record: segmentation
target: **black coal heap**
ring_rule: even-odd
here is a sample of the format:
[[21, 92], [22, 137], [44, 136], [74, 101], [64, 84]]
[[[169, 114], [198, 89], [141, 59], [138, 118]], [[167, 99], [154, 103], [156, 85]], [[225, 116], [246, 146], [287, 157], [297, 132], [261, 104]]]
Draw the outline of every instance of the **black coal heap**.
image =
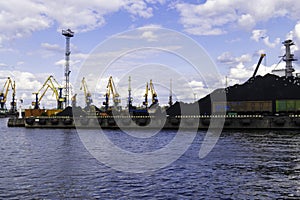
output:
[[199, 114], [211, 114], [211, 100], [210, 95], [222, 92], [226, 94], [227, 101], [264, 101], [287, 100], [291, 100], [300, 99], [300, 77], [281, 77], [272, 74], [268, 74], [264, 76], [258, 76], [250, 78], [249, 80], [242, 84], [238, 84], [228, 87], [224, 89], [218, 89], [214, 91], [210, 94], [201, 99], [195, 102], [199, 104], [200, 112], [195, 110], [195, 106], [193, 102], [193, 104], [182, 103], [177, 102], [167, 109], [167, 114], [171, 116], [180, 115], [182, 109], [186, 115], [188, 113], [192, 115]]

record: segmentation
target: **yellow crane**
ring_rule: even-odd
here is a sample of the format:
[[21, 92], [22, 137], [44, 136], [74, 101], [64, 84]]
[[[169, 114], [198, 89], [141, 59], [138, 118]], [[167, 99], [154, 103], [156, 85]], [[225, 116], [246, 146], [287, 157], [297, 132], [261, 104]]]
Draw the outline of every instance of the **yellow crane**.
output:
[[[38, 91], [33, 93], [36, 97], [35, 102], [31, 102], [34, 107], [34, 109], [39, 109], [40, 102], [46, 93], [49, 88], [52, 90], [54, 95], [55, 95], [57, 102], [57, 109], [63, 109], [63, 103], [67, 102], [65, 97], [62, 97], [62, 91], [63, 87], [61, 87], [53, 76], [51, 74], [46, 80], [43, 85]], [[39, 96], [40, 92], [41, 94], [39, 98]]]
[[115, 108], [119, 110], [119, 105], [121, 101], [120, 98], [120, 96], [117, 91], [115, 85], [113, 81], [112, 76], [110, 76], [107, 86], [107, 91], [105, 95], [105, 102], [103, 102], [104, 107], [105, 105], [105, 110], [107, 111], [109, 107], [109, 103], [110, 95], [112, 94], [113, 101], [114, 105]]
[[147, 109], [148, 105], [148, 93], [149, 89], [148, 82], [146, 84], [146, 88], [144, 96], [144, 100], [143, 104]]
[[88, 89], [87, 84], [85, 80], [85, 78], [84, 76], [81, 82], [80, 90], [83, 90], [84, 92], [86, 107], [89, 108], [92, 102], [93, 102], [91, 96], [91, 94]]
[[77, 94], [76, 94], [74, 95], [73, 95], [71, 99], [72, 105], [73, 108], [77, 106], [76, 103], [77, 105]]
[[150, 86], [149, 90], [151, 91], [152, 99], [152, 103], [150, 107], [153, 105], [158, 104], [158, 100], [156, 91], [155, 91], [153, 83], [152, 82], [152, 78], [150, 81], [150, 85], [149, 88]]
[[158, 100], [156, 90], [155, 92], [154, 86], [151, 78], [149, 86], [147, 81], [146, 86], [146, 90], [144, 96], [144, 100], [143, 104], [147, 109], [148, 105], [148, 96], [149, 90], [150, 92], [152, 96], [152, 98], [150, 108], [153, 104], [154, 105], [158, 104]]
[[16, 105], [15, 98], [16, 90], [15, 81], [11, 81], [13, 80], [9, 77], [8, 77], [0, 94], [0, 105], [1, 109], [6, 109], [6, 107], [5, 105], [7, 100], [7, 96], [10, 89], [12, 90], [12, 98], [11, 107], [11, 111], [16, 111]]

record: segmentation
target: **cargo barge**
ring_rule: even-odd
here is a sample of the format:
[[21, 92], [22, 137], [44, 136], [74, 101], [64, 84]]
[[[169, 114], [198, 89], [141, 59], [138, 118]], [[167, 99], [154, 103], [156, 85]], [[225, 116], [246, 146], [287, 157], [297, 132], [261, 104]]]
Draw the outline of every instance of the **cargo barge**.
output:
[[63, 128], [63, 129], [72, 128], [97, 129], [97, 128], [106, 129], [155, 129], [159, 128], [168, 129], [204, 129], [212, 128], [209, 123], [213, 120], [221, 120], [225, 118], [223, 129], [294, 129], [292, 130], [300, 129], [300, 115], [280, 116], [245, 115], [234, 115], [224, 116], [218, 115], [204, 116], [198, 115], [200, 116], [183, 116], [169, 117], [164, 120], [160, 118], [143, 117], [141, 116], [133, 118], [128, 116], [102, 117], [85, 117], [81, 118], [65, 117], [47, 117], [43, 116], [35, 117], [30, 117], [25, 119], [11, 118], [8, 121], [8, 127], [15, 127], [38, 128], [52, 128], [56, 129]]

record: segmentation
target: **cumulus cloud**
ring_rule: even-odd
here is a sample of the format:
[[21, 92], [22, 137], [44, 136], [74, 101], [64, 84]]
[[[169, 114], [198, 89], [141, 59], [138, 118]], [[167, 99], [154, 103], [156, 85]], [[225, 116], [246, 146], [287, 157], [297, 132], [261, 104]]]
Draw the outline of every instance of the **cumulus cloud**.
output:
[[145, 39], [149, 41], [156, 41], [157, 39], [157, 35], [156, 35], [151, 31], [145, 31], [144, 33], [143, 31], [141, 38]]
[[[290, 39], [293, 40], [295, 45], [291, 46], [291, 50], [293, 51], [296, 58], [300, 58], [300, 47], [299, 49], [300, 41], [300, 21], [298, 21], [295, 26], [293, 30], [292, 30], [286, 35], [286, 39]], [[298, 63], [300, 62], [298, 59]]]
[[60, 52], [64, 50], [60, 45], [56, 44], [42, 43], [41, 46], [43, 49], [50, 51]]
[[[252, 76], [257, 65], [258, 64], [254, 64], [250, 66], [246, 66], [242, 63], [238, 63], [238, 64], [230, 68], [230, 69], [228, 77], [228, 81], [229, 85], [232, 85], [238, 83], [243, 83], [247, 80]], [[285, 63], [283, 62], [282, 62], [278, 64], [273, 64], [269, 66], [267, 66], [263, 64], [261, 64], [258, 70], [256, 75], [261, 75], [261, 76], [265, 75], [269, 73], [276, 73], [272, 71], [275, 69], [277, 70], [286, 68], [285, 67]]]
[[43, 4], [37, 3], [33, 1], [26, 0], [22, 1], [13, 0], [9, 1], [1, 1], [0, 4], [1, 9], [0, 16], [0, 29], [2, 30], [0, 34], [0, 40], [1, 42], [30, 35], [32, 32], [48, 28], [52, 24], [52, 20], [47, 17], [44, 13], [45, 13], [47, 9]]
[[245, 79], [250, 78], [252, 71], [248, 68], [245, 67], [243, 63], [239, 63], [237, 66], [230, 69], [230, 73], [229, 77], [233, 78], [234, 79], [240, 79], [244, 80]]
[[0, 4], [1, 9], [0, 16], [0, 29], [2, 30], [0, 34], [0, 45], [7, 41], [31, 35], [33, 32], [47, 29], [55, 24], [59, 30], [66, 28], [70, 28], [77, 32], [83, 32], [93, 30], [102, 26], [106, 23], [105, 18], [106, 15], [122, 10], [129, 13], [133, 17], [150, 18], [153, 14], [153, 8], [157, 3], [161, 4], [165, 3], [165, 0], [143, 0], [139, 1], [133, 0], [112, 0], [108, 3], [105, 1], [100, 0], [86, 1], [81, 0], [79, 1], [59, 1], [61, 2], [47, 0], [43, 1], [27, 0], [20, 1], [16, 0], [11, 0], [9, 1], [1, 1]]
[[245, 14], [241, 16], [238, 20], [238, 25], [243, 28], [247, 30], [249, 30], [253, 27], [254, 27], [256, 23], [254, 17], [249, 14]]
[[253, 30], [252, 33], [251, 39], [257, 41], [255, 42], [259, 42], [261, 39], [265, 45], [271, 48], [273, 48], [277, 46], [280, 42], [280, 38], [276, 38], [273, 42], [271, 42], [269, 36], [267, 36], [267, 30], [261, 30], [257, 29], [259, 30]]
[[255, 4], [251, 1], [238, 0], [234, 1], [228, 0], [208, 0], [201, 4], [183, 3], [181, 2], [175, 3], [173, 7], [180, 13], [180, 22], [184, 27], [185, 31], [191, 34], [198, 35], [217, 35], [226, 33], [229, 30], [236, 27], [247, 30], [251, 30], [257, 23], [280, 17], [286, 17], [294, 19], [299, 19], [300, 15], [298, 11], [300, 8], [300, 2], [295, 0], [280, 1], [278, 0], [271, 1], [273, 0], [257, 1]]
[[217, 57], [217, 61], [221, 63], [228, 64], [233, 64], [249, 62], [252, 60], [252, 56], [250, 54], [246, 54], [242, 55], [239, 57], [235, 57], [229, 52], [225, 52], [223, 53], [219, 56]]
[[261, 39], [266, 37], [266, 32], [268, 31], [264, 30], [253, 30], [252, 33], [251, 39], [257, 42]]

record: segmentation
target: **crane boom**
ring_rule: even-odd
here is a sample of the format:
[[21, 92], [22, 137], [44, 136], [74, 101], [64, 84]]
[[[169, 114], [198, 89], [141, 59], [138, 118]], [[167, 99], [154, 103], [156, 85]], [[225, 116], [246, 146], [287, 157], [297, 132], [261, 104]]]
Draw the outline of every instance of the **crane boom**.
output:
[[11, 107], [11, 111], [16, 111], [16, 107], [15, 98], [16, 90], [15, 81], [11, 81], [13, 80], [9, 77], [8, 77], [0, 94], [0, 106], [2, 110], [3, 108], [4, 110], [7, 99], [7, 96], [10, 88], [11, 90], [12, 88], [12, 98]]
[[158, 102], [157, 94], [154, 88], [154, 86], [152, 82], [152, 78], [150, 81], [150, 89], [152, 97], [152, 105], [159, 103]]
[[169, 103], [168, 101], [170, 108], [173, 104], [172, 93], [172, 79], [170, 79], [170, 90], [169, 99]]
[[255, 77], [261, 63], [263, 59], [266, 55], [267, 54], [261, 54], [261, 55], [258, 62], [254, 72], [252, 76], [254, 78]]
[[111, 93], [112, 95], [114, 105], [114, 107], [118, 109], [118, 106], [121, 101], [120, 98], [120, 96], [117, 91], [114, 83], [113, 80], [112, 76], [110, 76], [107, 86], [107, 91], [105, 95], [105, 102], [103, 102], [103, 105], [105, 105], [105, 109], [107, 112], [109, 105], [109, 101]]
[[74, 94], [71, 99], [72, 105], [73, 108], [77, 106], [76, 103], [77, 105], [77, 97], [76, 99], [77, 95], [78, 94]]
[[81, 82], [81, 86], [80, 89], [84, 91], [84, 92], [86, 107], [89, 108], [92, 102], [93, 102], [91, 97], [91, 93], [89, 92], [85, 78], [84, 76]]
[[[33, 93], [35, 96], [36, 94], [35, 102], [31, 102], [34, 107], [34, 109], [39, 109], [39, 106], [42, 99], [48, 90], [50, 88], [53, 92], [57, 101], [57, 109], [63, 109], [63, 103], [66, 102], [66, 98], [64, 97], [62, 97], [62, 89], [63, 89], [52, 75], [48, 77], [42, 86], [38, 91]], [[41, 93], [39, 92], [42, 92], [42, 94], [39, 98], [38, 95]]]
[[144, 104], [147, 109], [148, 105], [148, 93], [149, 89], [148, 82], [146, 84], [146, 90], [144, 95], [145, 101], [144, 99], [143, 106]]

